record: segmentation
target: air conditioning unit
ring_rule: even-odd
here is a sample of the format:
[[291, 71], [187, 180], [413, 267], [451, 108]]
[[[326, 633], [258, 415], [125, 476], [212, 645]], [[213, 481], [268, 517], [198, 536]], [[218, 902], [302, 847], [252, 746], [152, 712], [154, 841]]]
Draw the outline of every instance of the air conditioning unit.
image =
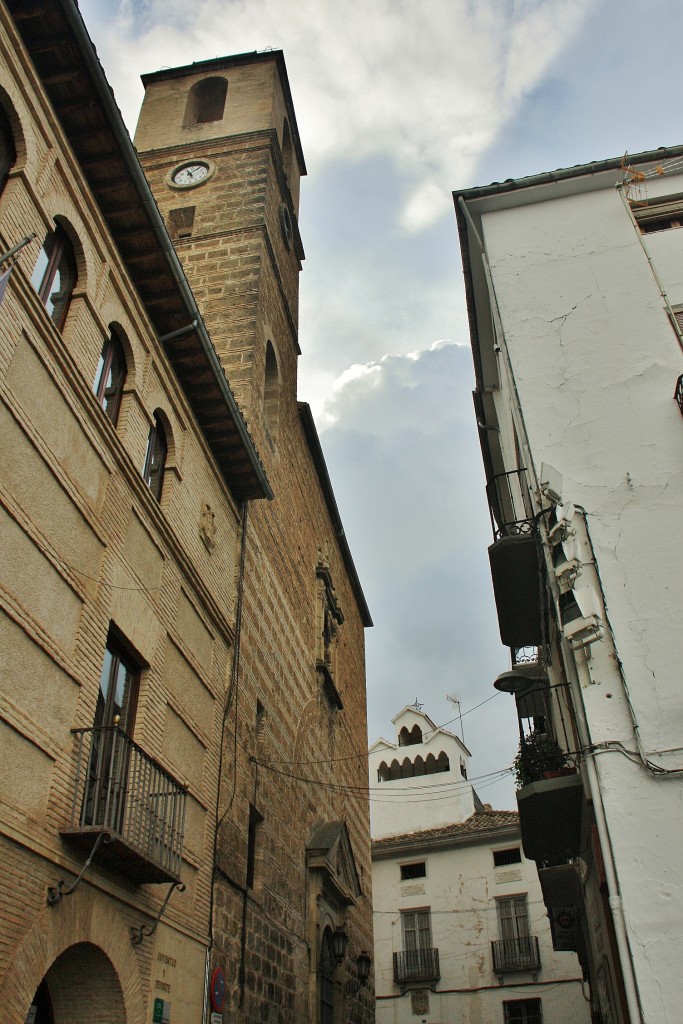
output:
[[578, 540], [573, 530], [565, 539], [553, 547], [553, 560], [555, 576], [561, 585], [572, 586], [581, 571], [582, 561]]
[[543, 495], [551, 501], [555, 503], [561, 502], [562, 486], [562, 475], [549, 464], [541, 463], [540, 485], [540, 489]]
[[595, 590], [590, 586], [573, 589], [560, 596], [560, 611], [563, 634], [574, 649], [587, 646], [601, 639], [604, 635], [600, 604]]
[[554, 516], [555, 522], [549, 531], [549, 537], [550, 543], [554, 545], [560, 541], [565, 539], [572, 530], [572, 521], [576, 512], [576, 508], [570, 501], [563, 505], [558, 505], [554, 510]]

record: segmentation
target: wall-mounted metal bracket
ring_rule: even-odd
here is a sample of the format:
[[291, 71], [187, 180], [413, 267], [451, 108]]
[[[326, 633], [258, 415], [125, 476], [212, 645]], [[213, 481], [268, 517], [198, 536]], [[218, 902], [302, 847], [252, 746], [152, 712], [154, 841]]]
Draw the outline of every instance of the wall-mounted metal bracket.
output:
[[62, 880], [58, 881], [56, 886], [48, 886], [46, 899], [49, 906], [54, 906], [58, 904], [64, 896], [71, 895], [76, 889], [80, 883], [86, 871], [89, 867], [99, 847], [103, 841], [109, 843], [112, 839], [111, 834], [102, 831], [97, 837], [92, 850], [74, 883], [68, 887], [66, 881]]
[[134, 946], [140, 944], [145, 938], [153, 935], [156, 930], [160, 920], [164, 913], [173, 891], [177, 888], [179, 892], [185, 891], [186, 887], [184, 883], [177, 881], [171, 884], [163, 903], [151, 928], [144, 924], [140, 926], [130, 926], [131, 942]]

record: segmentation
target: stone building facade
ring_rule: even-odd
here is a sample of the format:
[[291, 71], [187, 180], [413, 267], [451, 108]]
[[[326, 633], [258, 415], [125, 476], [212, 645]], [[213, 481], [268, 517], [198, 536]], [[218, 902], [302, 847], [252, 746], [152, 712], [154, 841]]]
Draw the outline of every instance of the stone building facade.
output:
[[[370, 873], [367, 812], [353, 795], [366, 779], [362, 752], [366, 734], [363, 630], [371, 621], [345, 539], [309, 406], [297, 401], [298, 280], [304, 253], [298, 227], [299, 188], [305, 166], [282, 53], [267, 52], [220, 59], [144, 76], [145, 96], [134, 141], [159, 208], [172, 233], [184, 224], [175, 246], [260, 454], [274, 493], [273, 501], [254, 503], [245, 522], [244, 574], [241, 589], [240, 716], [225, 723], [235, 743], [236, 758], [225, 779], [225, 801], [232, 800], [230, 815], [219, 829], [214, 934], [216, 962], [223, 964], [234, 1002], [253, 1020], [265, 1007], [287, 1005], [297, 1019], [336, 1019], [332, 1014], [371, 1012], [371, 1000], [365, 991], [344, 1008], [346, 981], [352, 980], [352, 959], [324, 980], [332, 965], [320, 958], [324, 938], [346, 923], [351, 958], [371, 947]], [[334, 832], [334, 847], [321, 859], [313, 833], [332, 823], [345, 825]], [[332, 1007], [320, 1009], [321, 987], [329, 982]], [[336, 857], [345, 864], [341, 877], [332, 869]]]
[[[235, 1021], [370, 1020], [372, 1000], [345, 994], [357, 952], [371, 944], [368, 804], [351, 792], [365, 781], [365, 692], [363, 630], [371, 621], [346, 542], [310, 410], [296, 399], [298, 273], [303, 252], [296, 223], [299, 175], [304, 167], [281, 53], [209, 64], [162, 76], [166, 100], [181, 112], [175, 135], [171, 113], [148, 108], [161, 82], [146, 82], [144, 176], [75, 3], [69, 0], [47, 3], [0, 3], [0, 256], [29, 239], [0, 269], [12, 267], [0, 305], [1, 503], [0, 845], [4, 868], [0, 891], [0, 998], [7, 1023], [205, 1021], [214, 1010]], [[237, 120], [205, 119], [219, 101], [201, 82], [223, 76]], [[349, 936], [345, 963], [321, 956], [335, 930]], [[188, 164], [207, 168], [206, 181], [193, 189]], [[166, 181], [165, 159], [188, 180]], [[153, 138], [155, 115], [164, 133]]]

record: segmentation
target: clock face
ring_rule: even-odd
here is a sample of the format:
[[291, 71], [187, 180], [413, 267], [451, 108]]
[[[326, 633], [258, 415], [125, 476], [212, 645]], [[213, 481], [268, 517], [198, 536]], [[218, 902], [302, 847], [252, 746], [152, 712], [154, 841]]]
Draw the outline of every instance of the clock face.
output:
[[187, 187], [201, 183], [207, 177], [209, 172], [209, 168], [205, 163], [195, 162], [184, 165], [173, 172], [172, 179], [174, 184]]

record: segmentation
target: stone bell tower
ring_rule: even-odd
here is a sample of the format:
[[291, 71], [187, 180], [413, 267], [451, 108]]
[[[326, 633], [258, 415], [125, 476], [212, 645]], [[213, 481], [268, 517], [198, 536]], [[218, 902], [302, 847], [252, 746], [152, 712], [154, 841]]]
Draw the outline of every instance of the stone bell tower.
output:
[[304, 255], [298, 228], [299, 178], [306, 173], [282, 51], [269, 51], [216, 59], [143, 76], [145, 95], [134, 140], [143, 167], [229, 381], [262, 457], [276, 448], [283, 417], [296, 416], [296, 375], [298, 350], [298, 277]]

